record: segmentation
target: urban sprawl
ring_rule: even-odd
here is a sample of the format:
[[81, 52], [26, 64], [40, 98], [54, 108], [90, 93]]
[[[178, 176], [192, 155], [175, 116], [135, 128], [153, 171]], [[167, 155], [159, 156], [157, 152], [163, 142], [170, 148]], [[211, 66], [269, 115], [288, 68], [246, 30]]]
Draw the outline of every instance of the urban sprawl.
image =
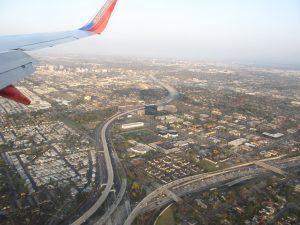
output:
[[300, 224], [300, 179], [299, 164], [300, 142], [300, 71], [291, 69], [172, 60], [150, 59], [112, 58], [105, 57], [82, 59], [75, 57], [62, 58], [40, 57], [35, 74], [18, 84], [18, 88], [33, 101], [29, 107], [1, 98], [0, 103], [0, 225], [21, 224], [137, 224], [243, 224], [247, 225], [262, 224]]

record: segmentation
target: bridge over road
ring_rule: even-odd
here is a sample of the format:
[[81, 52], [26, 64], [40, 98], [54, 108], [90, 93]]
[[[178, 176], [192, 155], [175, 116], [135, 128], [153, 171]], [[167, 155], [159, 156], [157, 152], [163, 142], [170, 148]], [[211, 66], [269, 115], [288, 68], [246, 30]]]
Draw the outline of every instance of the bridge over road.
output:
[[273, 166], [261, 161], [257, 161], [253, 163], [258, 166], [273, 172], [280, 175], [284, 176], [286, 175], [285, 171], [282, 170], [274, 166]]

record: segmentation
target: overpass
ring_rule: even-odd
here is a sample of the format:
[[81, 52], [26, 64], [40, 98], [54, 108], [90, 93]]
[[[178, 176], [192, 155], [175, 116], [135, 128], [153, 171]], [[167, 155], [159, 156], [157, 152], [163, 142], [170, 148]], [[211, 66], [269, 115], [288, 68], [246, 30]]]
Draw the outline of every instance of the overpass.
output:
[[239, 184], [252, 179], [256, 177], [252, 175], [251, 175], [249, 176], [248, 176], [236, 179], [226, 184], [227, 187], [231, 187], [235, 185]]
[[281, 170], [281, 169], [274, 166], [273, 166], [261, 161], [258, 161], [254, 162], [254, 164], [265, 169], [273, 172], [280, 175], [284, 176], [286, 175], [285, 171]]
[[[139, 110], [144, 109], [144, 107], [138, 107], [138, 108], [130, 110], [126, 112], [117, 114], [113, 116], [106, 122], [102, 128], [101, 127], [97, 128], [97, 133], [96, 137], [100, 137], [101, 137], [103, 147], [103, 151], [105, 158], [108, 176], [106, 186], [100, 197], [92, 207], [82, 215], [74, 222], [70, 225], [80, 225], [86, 222], [103, 204], [107, 198], [111, 190], [114, 183], [114, 173], [108, 145], [108, 140], [106, 136], [106, 133], [110, 125], [116, 120], [128, 114], [135, 112]], [[126, 191], [127, 182], [123, 178], [120, 192], [117, 197], [116, 201], [112, 204], [104, 215], [96, 224], [104, 224], [110, 217], [116, 209], [120, 203]], [[176, 99], [180, 94], [172, 87], [168, 85], [163, 83], [153, 76], [150, 78], [155, 82], [156, 82], [164, 88], [170, 93], [167, 98], [161, 101], [161, 105], [170, 103]], [[100, 142], [98, 138], [97, 138], [96, 143], [99, 150], [100, 148]], [[176, 197], [172, 195], [174, 198]]]
[[175, 100], [179, 97], [179, 94], [176, 89], [167, 84], [166, 84], [159, 80], [155, 77], [151, 75], [149, 77], [155, 82], [157, 83], [164, 88], [169, 92], [169, 94], [167, 98], [163, 100], [158, 103], [160, 105], [165, 105], [170, 103]]
[[179, 197], [173, 192], [167, 189], [162, 192], [168, 197], [173, 200], [177, 203], [181, 203], [183, 200]]
[[[164, 191], [168, 189], [172, 190], [176, 195], [180, 197], [185, 195], [194, 193], [214, 187], [218, 186], [223, 185], [235, 179], [235, 182], [244, 180], [252, 177], [254, 178], [267, 172], [263, 168], [259, 168], [255, 166], [257, 164], [253, 163], [248, 163], [230, 168], [226, 169], [222, 171], [198, 175], [193, 176], [174, 181], [159, 188], [155, 190], [143, 199], [133, 210], [123, 225], [131, 225], [134, 221], [137, 216], [147, 211], [151, 211], [172, 202], [169, 197], [164, 197]], [[278, 167], [287, 168], [296, 167], [300, 167], [300, 156], [292, 158], [282, 160], [277, 163]], [[275, 157], [277, 158], [261, 160], [266, 161], [277, 160], [281, 157]]]
[[[116, 116], [113, 116], [103, 127], [100, 134], [103, 145], [103, 149], [106, 163], [107, 171], [108, 175], [107, 184], [103, 192], [100, 197], [92, 207], [82, 215], [74, 222], [70, 225], [80, 225], [86, 222], [103, 204], [107, 198], [111, 190], [113, 185], [113, 181], [114, 173], [112, 165], [108, 147], [106, 137], [106, 131], [109, 125], [114, 121]], [[98, 138], [95, 145], [100, 145], [100, 142]], [[99, 133], [100, 129], [98, 129]]]
[[121, 202], [124, 195], [126, 191], [127, 185], [127, 179], [122, 179], [121, 189], [118, 195], [116, 200], [105, 213], [95, 224], [96, 225], [104, 225], [109, 219], [113, 213], [117, 208], [118, 206]]

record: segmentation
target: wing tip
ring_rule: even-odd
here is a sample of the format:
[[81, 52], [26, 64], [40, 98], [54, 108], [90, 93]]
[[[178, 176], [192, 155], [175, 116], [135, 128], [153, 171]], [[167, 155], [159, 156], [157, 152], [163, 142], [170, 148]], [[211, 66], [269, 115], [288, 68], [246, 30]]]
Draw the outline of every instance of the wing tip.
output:
[[79, 29], [82, 30], [87, 31], [99, 34], [103, 32], [107, 26], [108, 23], [116, 5], [118, 0], [107, 0], [107, 1], [92, 21], [81, 28]]

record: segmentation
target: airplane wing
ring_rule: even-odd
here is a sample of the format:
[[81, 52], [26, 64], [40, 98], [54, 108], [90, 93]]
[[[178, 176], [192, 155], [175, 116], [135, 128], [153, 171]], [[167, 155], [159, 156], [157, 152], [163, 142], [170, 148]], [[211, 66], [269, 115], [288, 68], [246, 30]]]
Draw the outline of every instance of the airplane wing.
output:
[[108, 0], [105, 4], [92, 20], [80, 29], [71, 31], [50, 33], [7, 36], [0, 36], [0, 96], [7, 98], [26, 105], [28, 105], [32, 102], [18, 90], [13, 85], [25, 77], [28, 76], [34, 72], [33, 64], [35, 60], [24, 51], [29, 51], [54, 46], [56, 45], [73, 41], [83, 38], [102, 33], [105, 29], [108, 23], [117, 2], [117, 0]]

